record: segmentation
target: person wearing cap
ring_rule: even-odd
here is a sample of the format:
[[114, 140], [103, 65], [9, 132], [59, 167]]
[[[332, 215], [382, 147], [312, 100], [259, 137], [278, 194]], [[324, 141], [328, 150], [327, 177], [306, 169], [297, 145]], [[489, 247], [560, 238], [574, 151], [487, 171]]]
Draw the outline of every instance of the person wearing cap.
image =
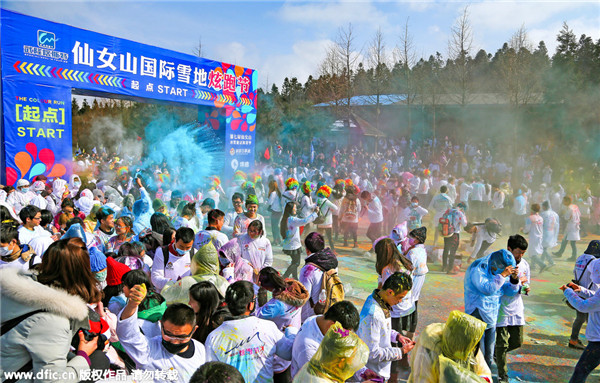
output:
[[258, 199], [256, 195], [251, 194], [247, 196], [245, 204], [246, 206], [246, 211], [242, 214], [238, 214], [235, 220], [234, 225], [233, 236], [237, 237], [247, 233], [249, 224], [253, 221], [257, 220], [261, 221], [263, 228], [266, 227], [265, 220], [263, 216], [257, 213], [259, 204]]
[[465, 312], [470, 315], [485, 322], [487, 327], [480, 343], [481, 350], [488, 365], [493, 370], [493, 357], [496, 339], [496, 325], [498, 317], [501, 295], [515, 295], [519, 292], [520, 284], [517, 273], [515, 257], [507, 250], [501, 249], [473, 262], [468, 268], [465, 274], [464, 289]]
[[30, 182], [24, 179], [17, 180], [16, 188], [16, 192], [10, 193], [7, 199], [7, 203], [8, 203], [14, 207], [16, 213], [18, 214], [23, 207], [27, 206], [34, 197], [34, 193], [30, 191]]
[[35, 194], [35, 195], [30, 202], [30, 204], [37, 207], [42, 210], [47, 209], [52, 211], [54, 207], [48, 207], [49, 203], [46, 199], [42, 194], [45, 190], [45, 184], [41, 181], [35, 181], [31, 186], [31, 188]]
[[106, 287], [107, 269], [107, 263], [106, 256], [96, 247], [88, 248], [90, 261], [91, 270], [99, 284], [99, 288], [102, 290]]
[[[572, 383], [580, 383], [585, 382], [588, 376], [600, 363], [600, 331], [600, 290], [592, 291], [584, 286], [573, 283], [559, 287], [568, 301], [576, 310], [589, 315], [589, 321], [586, 330], [586, 336], [588, 340], [588, 344], [582, 354], [574, 369], [573, 374], [569, 382]], [[589, 264], [590, 274], [590, 282], [596, 285], [600, 285], [600, 260], [596, 259]]]
[[[402, 330], [406, 331], [408, 338], [413, 339], [414, 333], [416, 329], [418, 318], [418, 302], [421, 290], [425, 281], [425, 277], [429, 270], [427, 266], [427, 256], [426, 249], [424, 244], [427, 237], [427, 228], [423, 226], [412, 230], [408, 235], [410, 247], [406, 254], [406, 258], [410, 260], [414, 268], [412, 271], [413, 282], [413, 286], [411, 290], [411, 296], [415, 310], [408, 316], [407, 321], [402, 320]], [[404, 325], [406, 321], [406, 326]]]
[[[596, 240], [592, 240], [583, 254], [578, 257], [573, 270], [574, 276], [574, 280], [579, 282], [577, 284], [592, 292], [598, 291], [600, 286], [591, 280], [591, 262], [600, 257], [600, 241]], [[586, 347], [579, 338], [580, 331], [584, 323], [588, 321], [588, 314], [585, 312], [581, 312], [576, 309], [576, 317], [572, 325], [572, 330], [569, 342], [568, 347], [582, 350]]]

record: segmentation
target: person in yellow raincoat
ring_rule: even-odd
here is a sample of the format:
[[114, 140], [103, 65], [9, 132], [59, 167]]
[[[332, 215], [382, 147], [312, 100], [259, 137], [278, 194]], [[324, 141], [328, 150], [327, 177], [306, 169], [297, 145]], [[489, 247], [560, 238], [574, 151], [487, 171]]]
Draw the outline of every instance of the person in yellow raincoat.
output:
[[491, 372], [478, 346], [486, 328], [486, 324], [480, 320], [454, 309], [450, 314], [446, 323], [434, 323], [427, 326], [419, 336], [415, 347], [410, 355], [411, 374], [408, 380], [409, 383], [468, 382], [491, 382]]
[[203, 246], [196, 250], [191, 263], [191, 276], [187, 276], [176, 282], [170, 282], [162, 289], [161, 294], [166, 300], [167, 304], [178, 303], [189, 303], [189, 289], [198, 282], [203, 281], [208, 281], [214, 284], [223, 299], [225, 297], [225, 293], [229, 284], [226, 279], [219, 275], [219, 262], [218, 253], [212, 242], [209, 241]]
[[303, 366], [293, 380], [294, 383], [333, 383], [344, 382], [353, 376], [355, 372], [359, 370], [366, 365], [369, 354], [369, 350], [367, 346], [354, 332], [344, 329], [338, 321], [329, 328], [325, 335], [317, 352], [308, 363]]

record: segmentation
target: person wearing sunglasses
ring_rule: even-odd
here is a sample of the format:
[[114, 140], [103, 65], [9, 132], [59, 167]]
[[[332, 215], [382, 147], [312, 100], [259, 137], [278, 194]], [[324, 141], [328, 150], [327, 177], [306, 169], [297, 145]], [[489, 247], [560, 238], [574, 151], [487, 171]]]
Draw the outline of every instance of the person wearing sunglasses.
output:
[[118, 318], [117, 327], [117, 333], [120, 342], [126, 352], [136, 364], [137, 369], [154, 372], [159, 371], [169, 371], [173, 374], [165, 379], [183, 383], [188, 382], [198, 367], [205, 363], [205, 349], [203, 344], [191, 338], [197, 329], [196, 318], [193, 308], [181, 303], [174, 303], [167, 307], [160, 322], [161, 326], [161, 336], [147, 337], [141, 332], [137, 319], [138, 307], [145, 297], [147, 292], [145, 284], [133, 286], [129, 291], [129, 300]]

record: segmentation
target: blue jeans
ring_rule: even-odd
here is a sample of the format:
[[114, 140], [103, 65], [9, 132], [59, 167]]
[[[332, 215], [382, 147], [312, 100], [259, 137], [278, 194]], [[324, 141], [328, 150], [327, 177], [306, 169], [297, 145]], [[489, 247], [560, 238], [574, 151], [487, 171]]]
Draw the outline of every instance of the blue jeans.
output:
[[575, 369], [569, 383], [581, 383], [585, 382], [590, 373], [600, 364], [600, 342], [589, 341], [587, 346], [583, 352], [578, 362], [575, 367]]
[[[493, 377], [497, 375], [497, 367], [494, 361], [494, 352], [496, 341], [496, 327], [494, 326], [486, 329], [482, 338], [479, 345], [480, 347], [480, 351], [483, 352], [484, 358], [490, 369]], [[473, 313], [469, 314], [472, 316], [483, 321], [483, 320], [478, 309], [476, 309]]]

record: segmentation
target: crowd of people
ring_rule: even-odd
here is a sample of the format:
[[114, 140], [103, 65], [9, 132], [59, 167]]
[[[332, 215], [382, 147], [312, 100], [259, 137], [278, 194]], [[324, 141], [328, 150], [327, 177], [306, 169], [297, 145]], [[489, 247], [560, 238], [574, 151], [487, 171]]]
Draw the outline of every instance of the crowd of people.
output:
[[[600, 281], [600, 242], [592, 240], [582, 256], [577, 253], [576, 242], [600, 231], [600, 169], [597, 164], [577, 172], [546, 163], [541, 156], [547, 148], [537, 147], [510, 164], [483, 146], [430, 142], [417, 145], [403, 140], [385, 140], [374, 154], [355, 147], [336, 149], [314, 140], [309, 151], [300, 154], [276, 144], [272, 159], [251, 175], [238, 171], [223, 184], [218, 176], [207, 178], [202, 188], [190, 190], [166, 162], [145, 169], [133, 159], [124, 160], [104, 154], [76, 157], [71, 180], [38, 176], [0, 189], [0, 281], [2, 334], [1, 367], [5, 383], [20, 380], [6, 373], [44, 373], [46, 377], [23, 379], [44, 381], [313, 382], [384, 382], [392, 377], [392, 361], [411, 367], [410, 382], [468, 381], [508, 381], [506, 354], [522, 346], [525, 321], [523, 295], [528, 293], [532, 272], [545, 273], [570, 245], [575, 279], [560, 289], [577, 313], [568, 347], [584, 350], [570, 381], [582, 382], [600, 362], [600, 297], [596, 294]], [[449, 312], [447, 323], [430, 323], [416, 336], [420, 295], [434, 260], [451, 276], [464, 270], [465, 310]], [[338, 273], [337, 251], [358, 247], [363, 225], [379, 282], [360, 310], [344, 295], [344, 275]], [[272, 266], [274, 248], [289, 256], [289, 268], [279, 271]], [[490, 251], [502, 231], [513, 233], [501, 250]], [[578, 339], [581, 327], [587, 319], [587, 346]], [[464, 242], [470, 242], [470, 256], [462, 258]]]

